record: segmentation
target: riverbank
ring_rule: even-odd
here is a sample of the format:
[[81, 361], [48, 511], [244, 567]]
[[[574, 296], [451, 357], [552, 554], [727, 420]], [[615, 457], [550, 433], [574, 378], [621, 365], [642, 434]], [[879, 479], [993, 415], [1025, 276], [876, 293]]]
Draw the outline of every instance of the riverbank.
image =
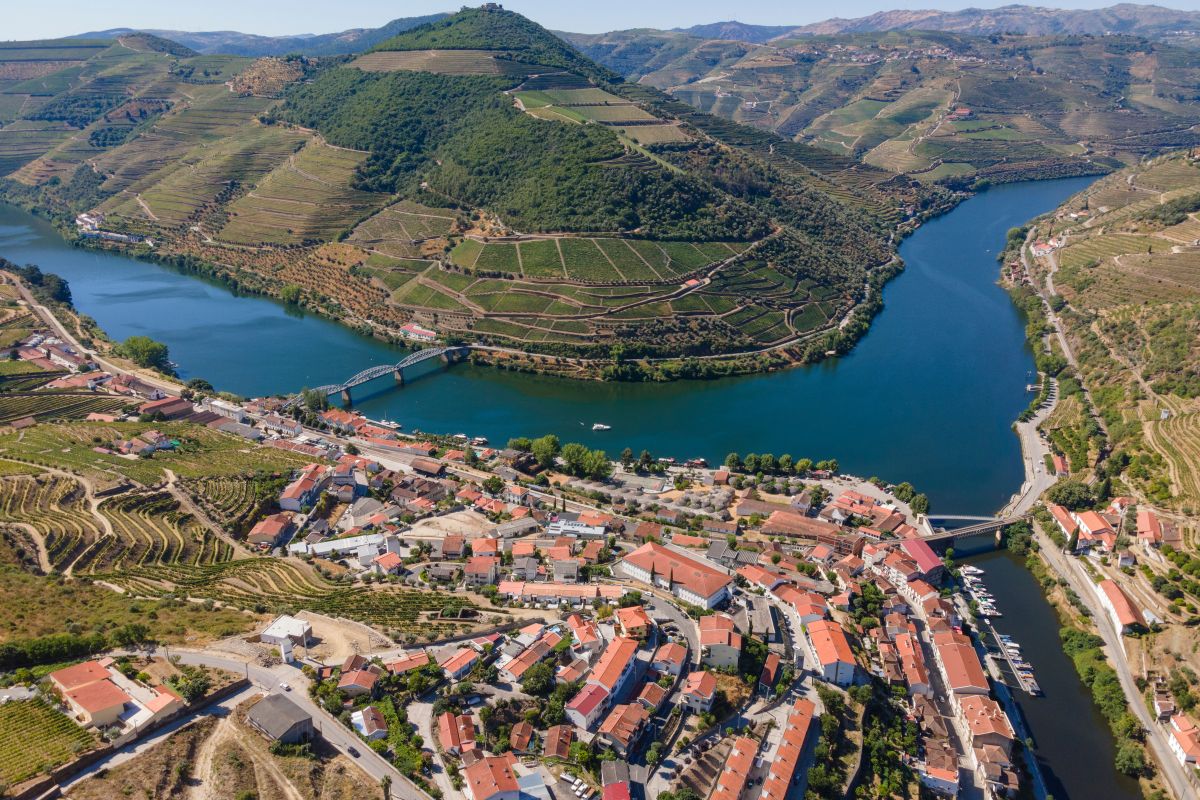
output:
[[[661, 342], [630, 340], [579, 348], [561, 342], [541, 348], [522, 345], [522, 340], [505, 341], [501, 333], [480, 334], [454, 329], [444, 331], [443, 339], [450, 344], [471, 343], [474, 363], [527, 373], [576, 379], [634, 382], [664, 382], [761, 374], [820, 361], [849, 352], [867, 331], [882, 307], [881, 289], [904, 268], [895, 255], [890, 261], [870, 268], [859, 299], [842, 315], [787, 340], [760, 348], [725, 352], [665, 353]], [[196, 256], [193, 251], [209, 248], [239, 255], [254, 251], [265, 260], [273, 254], [293, 253], [298, 260], [338, 244], [257, 249], [238, 245], [223, 245], [193, 233], [183, 234], [181, 239], [154, 243], [118, 241], [80, 236], [73, 223], [74, 209], [60, 212], [10, 192], [4, 199], [12, 205], [47, 220], [65, 240], [76, 247], [143, 260], [215, 281], [233, 292], [268, 298], [295, 306], [383, 342], [402, 347], [411, 343], [400, 327], [409, 320], [407, 311], [390, 305], [384, 292], [366, 315], [357, 311], [344, 292], [355, 294], [376, 283], [358, 267], [352, 266], [333, 285], [341, 287], [331, 292], [305, 290], [280, 276], [278, 267], [259, 269], [240, 264], [217, 261]], [[749, 251], [719, 266], [731, 265], [748, 256]], [[906, 235], [913, 229], [909, 225], [893, 232]]]
[[[698, 457], [720, 464], [731, 451], [825, 459], [836, 455], [844, 471], [891, 480], [908, 480], [928, 495], [937, 514], [989, 514], [1007, 503], [1025, 473], [1012, 423], [1029, 402], [1024, 391], [1034, 364], [1024, 344], [1024, 323], [1008, 296], [996, 284], [996, 257], [1009, 227], [1024, 223], [1032, 213], [1052, 209], [1084, 185], [1087, 178], [990, 188], [923, 226], [900, 245], [906, 269], [882, 289], [883, 309], [858, 345], [845, 356], [767, 374], [662, 383], [584, 382], [463, 363], [447, 370], [432, 362], [407, 372], [402, 390], [389, 380], [361, 387], [354, 395], [356, 407], [372, 418], [395, 420], [406, 429], [482, 435], [495, 442], [549, 433], [615, 454], [625, 447], [683, 460]], [[92, 317], [115, 341], [142, 334], [167, 344], [183, 381], [201, 377], [220, 389], [247, 397], [290, 393], [305, 386], [336, 385], [365, 368], [400, 361], [408, 351], [276, 301], [232, 292], [209, 279], [111, 253], [72, 247], [45, 220], [11, 208], [0, 208], [0, 254], [18, 263], [34, 263], [69, 280], [78, 310]], [[592, 431], [596, 421], [611, 426], [610, 431]]]

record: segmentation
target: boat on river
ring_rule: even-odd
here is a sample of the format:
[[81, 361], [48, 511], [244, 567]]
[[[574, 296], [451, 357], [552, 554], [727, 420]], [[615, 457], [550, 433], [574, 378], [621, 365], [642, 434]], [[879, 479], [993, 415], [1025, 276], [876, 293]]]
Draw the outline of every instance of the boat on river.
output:
[[592, 431], [606, 431], [611, 430], [611, 426], [606, 424], [600, 423], [594, 423], [592, 427]]

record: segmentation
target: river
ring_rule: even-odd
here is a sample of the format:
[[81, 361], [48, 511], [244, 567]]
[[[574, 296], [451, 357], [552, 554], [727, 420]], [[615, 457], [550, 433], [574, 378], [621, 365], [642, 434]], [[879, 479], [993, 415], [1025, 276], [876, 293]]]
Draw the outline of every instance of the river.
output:
[[[937, 512], [977, 514], [996, 511], [1023, 482], [1022, 460], [1011, 423], [1027, 403], [1032, 358], [1025, 345], [1021, 317], [997, 284], [997, 253], [1008, 229], [1052, 208], [1090, 183], [1091, 177], [999, 186], [987, 190], [920, 228], [899, 249], [908, 269], [884, 289], [885, 308], [851, 354], [809, 367], [756, 376], [665, 384], [606, 384], [527, 375], [468, 365], [427, 368], [400, 390], [385, 379], [356, 391], [357, 408], [412, 429], [481, 435], [501, 444], [511, 436], [553, 434], [616, 453], [626, 446], [660, 455], [721, 461], [730, 450], [838, 459], [844, 471], [910, 482], [929, 495]], [[68, 280], [79, 310], [94, 317], [115, 340], [142, 333], [166, 344], [183, 377], [203, 377], [220, 389], [248, 396], [292, 392], [304, 386], [338, 383], [367, 366], [398, 360], [396, 349], [315, 316], [260, 297], [237, 296], [222, 286], [151, 263], [69, 246], [47, 222], [14, 208], [0, 206], [0, 255], [18, 263], [33, 263]], [[592, 422], [611, 424], [611, 432], [593, 433]]]
[[1023, 559], [1005, 550], [969, 559], [970, 563], [986, 571], [982, 578], [1004, 617], [994, 620], [997, 631], [1015, 637], [1045, 696], [1033, 698], [1014, 688], [1013, 693], [1022, 710], [1036, 744], [1036, 754], [1050, 793], [1058, 800], [1069, 798], [1104, 798], [1108, 800], [1138, 800], [1142, 795], [1136, 781], [1118, 773], [1114, 765], [1116, 744], [1108, 726], [1061, 647], [1058, 619], [1033, 575], [1023, 566]]

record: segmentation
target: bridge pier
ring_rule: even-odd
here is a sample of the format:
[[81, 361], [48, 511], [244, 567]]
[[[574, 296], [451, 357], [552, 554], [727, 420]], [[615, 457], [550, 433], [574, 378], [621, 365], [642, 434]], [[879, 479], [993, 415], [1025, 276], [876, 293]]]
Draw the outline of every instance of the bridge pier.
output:
[[352, 404], [351, 390], [348, 388], [341, 390], [341, 396], [344, 404], [348, 406]]
[[402, 387], [405, 382], [402, 369], [396, 369], [393, 374], [396, 385]]

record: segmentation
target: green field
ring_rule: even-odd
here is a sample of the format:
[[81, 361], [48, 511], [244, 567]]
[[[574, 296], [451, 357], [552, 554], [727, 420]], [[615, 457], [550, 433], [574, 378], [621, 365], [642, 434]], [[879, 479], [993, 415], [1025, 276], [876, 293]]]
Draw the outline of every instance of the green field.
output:
[[9, 786], [14, 786], [46, 770], [67, 762], [98, 744], [94, 735], [42, 700], [12, 701], [0, 706], [0, 781]]

